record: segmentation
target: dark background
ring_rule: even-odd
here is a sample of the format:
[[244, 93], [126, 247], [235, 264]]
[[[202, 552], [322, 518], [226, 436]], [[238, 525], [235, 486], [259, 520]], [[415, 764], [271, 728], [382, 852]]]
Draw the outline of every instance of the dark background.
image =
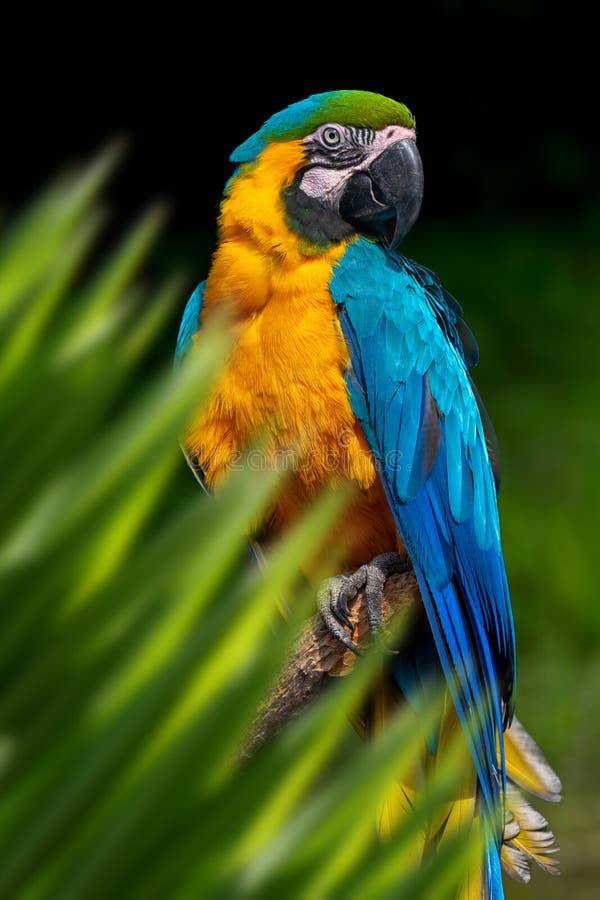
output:
[[113, 189], [120, 213], [134, 212], [155, 196], [167, 197], [172, 207], [171, 233], [183, 235], [212, 227], [221, 189], [231, 170], [227, 155], [277, 110], [314, 92], [341, 88], [370, 89], [406, 103], [416, 116], [426, 175], [424, 216], [517, 215], [530, 211], [552, 217], [581, 210], [598, 191], [597, 58], [594, 29], [574, 4], [565, 5], [559, 15], [528, 1], [480, 4], [453, 2], [386, 7], [375, 4], [365, 10], [286, 8], [285, 16], [218, 9], [162, 7], [159, 14], [108, 18], [88, 10], [57, 28], [33, 18], [12, 33], [6, 29], [1, 65], [4, 69], [0, 194], [5, 204], [15, 204], [67, 160], [85, 159], [110, 138], [120, 134], [129, 140], [129, 154]]

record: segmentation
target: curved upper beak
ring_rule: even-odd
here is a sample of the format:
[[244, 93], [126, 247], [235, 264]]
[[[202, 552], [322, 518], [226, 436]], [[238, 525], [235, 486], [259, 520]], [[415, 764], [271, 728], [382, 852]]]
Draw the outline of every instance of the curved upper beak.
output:
[[[375, 234], [386, 233], [392, 249], [397, 247], [408, 233], [417, 219], [422, 201], [424, 180], [422, 164], [415, 140], [411, 138], [403, 138], [389, 146], [376, 157], [365, 170], [355, 173], [348, 181], [339, 201], [339, 211], [344, 219], [360, 228]], [[393, 230], [387, 228], [394, 216]]]

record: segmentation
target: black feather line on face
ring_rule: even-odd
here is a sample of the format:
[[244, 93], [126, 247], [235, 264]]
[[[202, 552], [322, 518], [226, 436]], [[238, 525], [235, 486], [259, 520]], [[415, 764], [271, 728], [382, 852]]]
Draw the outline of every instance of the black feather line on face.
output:
[[335, 126], [342, 135], [341, 143], [332, 147], [323, 142], [318, 133], [305, 140], [306, 154], [311, 163], [322, 165], [328, 168], [343, 168], [358, 164], [367, 156], [367, 149], [373, 142], [375, 138], [375, 130], [365, 127], [343, 126]]
[[309, 245], [314, 245], [316, 249], [324, 249], [349, 237], [354, 233], [353, 227], [343, 220], [337, 212], [323, 204], [319, 198], [307, 195], [300, 187], [301, 181], [307, 168], [303, 168], [297, 174], [291, 185], [282, 191], [282, 196], [288, 223], [292, 229], [304, 239]]

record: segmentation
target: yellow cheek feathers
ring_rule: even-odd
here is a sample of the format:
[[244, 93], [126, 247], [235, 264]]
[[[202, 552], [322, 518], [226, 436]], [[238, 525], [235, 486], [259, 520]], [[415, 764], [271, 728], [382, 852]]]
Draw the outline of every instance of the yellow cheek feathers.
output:
[[270, 256], [297, 252], [299, 248], [299, 238], [288, 228], [281, 193], [291, 185], [296, 174], [306, 163], [302, 141], [290, 141], [271, 144], [263, 151], [255, 162], [242, 165], [230, 181], [222, 204], [219, 225], [222, 240], [240, 238], [240, 231], [246, 235], [260, 252]]
[[344, 374], [349, 359], [329, 289], [333, 268], [348, 247], [348, 240], [308, 257], [300, 237], [287, 225], [281, 193], [305, 162], [301, 141], [270, 144], [254, 163], [242, 166], [231, 181], [221, 208], [219, 246], [215, 253], [205, 292], [203, 318], [219, 305], [228, 303], [236, 321], [234, 351], [206, 409], [189, 430], [188, 447], [199, 457], [211, 485], [223, 475], [231, 461], [256, 434], [270, 434], [268, 453], [291, 449], [299, 454], [298, 489], [311, 491], [323, 484], [350, 478], [364, 489], [371, 487], [376, 477], [372, 459], [350, 407]]

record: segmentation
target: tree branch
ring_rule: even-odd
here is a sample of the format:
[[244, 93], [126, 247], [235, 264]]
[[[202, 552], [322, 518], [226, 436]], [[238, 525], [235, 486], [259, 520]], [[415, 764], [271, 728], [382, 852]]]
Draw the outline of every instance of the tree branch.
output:
[[[308, 703], [317, 696], [330, 677], [346, 675], [352, 668], [356, 658], [355, 654], [329, 632], [320, 615], [316, 614], [306, 625], [288, 662], [269, 696], [258, 711], [242, 753], [245, 758], [251, 756], [301, 712]], [[382, 610], [386, 625], [396, 615], [406, 615], [416, 602], [422, 602], [414, 571], [403, 574], [389, 576], [384, 587]], [[369, 645], [370, 637], [364, 595], [362, 590], [349, 605], [353, 641], [360, 649]]]

